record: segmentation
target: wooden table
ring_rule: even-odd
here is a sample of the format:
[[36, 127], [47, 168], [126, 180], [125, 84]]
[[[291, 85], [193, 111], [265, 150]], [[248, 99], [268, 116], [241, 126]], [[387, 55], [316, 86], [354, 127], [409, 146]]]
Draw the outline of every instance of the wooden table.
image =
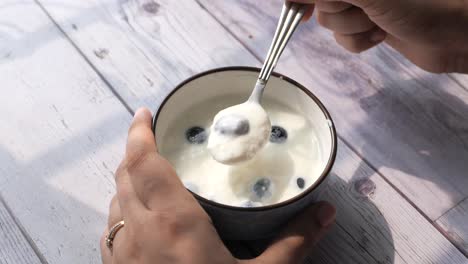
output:
[[[273, 33], [282, 1], [236, 0], [86, 0], [81, 1], [33, 0], [3, 0], [0, 4], [0, 191], [0, 263], [100, 263], [98, 240], [106, 220], [108, 203], [115, 192], [113, 173], [123, 155], [127, 130], [134, 110], [140, 106], [154, 107], [175, 85], [193, 74], [216, 67], [238, 65], [259, 66]], [[421, 71], [388, 47], [382, 46], [359, 55], [350, 54], [334, 43], [331, 33], [311, 22], [301, 26], [281, 60], [277, 70], [295, 79], [311, 89], [331, 111], [339, 134], [339, 151], [326, 198], [338, 207], [337, 223], [331, 232], [309, 256], [307, 263], [468, 263], [468, 76], [448, 74], [436, 75]], [[255, 254], [256, 246], [249, 243], [248, 254]]]

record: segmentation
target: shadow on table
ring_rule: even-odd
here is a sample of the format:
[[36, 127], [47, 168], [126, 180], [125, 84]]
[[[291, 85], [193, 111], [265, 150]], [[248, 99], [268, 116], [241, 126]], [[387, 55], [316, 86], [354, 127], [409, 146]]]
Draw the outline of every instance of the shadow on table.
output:
[[[453, 109], [435, 100], [430, 100], [423, 106], [411, 96], [404, 98], [405, 106], [401, 102], [395, 103], [401, 99], [390, 91], [392, 84], [371, 96], [360, 99], [360, 106], [375, 120], [382, 120], [383, 127], [375, 131], [399, 144], [410, 141], [416, 146], [415, 157], [401, 157], [408, 162], [393, 163], [386, 160], [371, 163], [378, 169], [385, 167], [397, 169], [419, 177], [425, 177], [415, 173], [416, 169], [411, 166], [411, 159], [431, 157], [436, 169], [443, 167], [442, 173], [459, 173], [459, 171], [467, 171], [468, 152], [460, 152], [460, 144], [467, 148], [468, 136], [467, 105], [459, 99], [449, 94], [442, 95], [450, 99]], [[363, 192], [369, 191], [368, 195], [372, 194], [372, 181], [357, 178], [360, 168], [356, 170], [356, 176], [348, 183], [333, 174], [328, 201], [340, 206], [336, 225], [311, 254], [309, 260], [321, 263], [393, 263], [395, 258], [392, 234], [387, 222], [379, 210]], [[43, 209], [43, 214], [30, 216], [35, 218], [46, 219], [51, 222], [60, 223], [57, 229], [71, 231], [64, 233], [38, 233], [39, 229], [31, 230], [37, 233], [31, 234], [41, 249], [47, 248], [40, 244], [54, 241], [58, 244], [66, 238], [65, 247], [74, 245], [70, 241], [82, 241], [83, 234], [69, 225], [75, 222], [69, 219], [60, 219], [63, 215], [55, 211], [70, 211], [70, 217], [92, 216], [79, 221], [83, 222], [80, 228], [96, 235], [96, 241], [86, 244], [90, 248], [80, 248], [80, 254], [90, 255], [88, 259], [96, 259], [97, 241], [106, 218], [104, 214], [78, 200], [69, 194], [53, 187], [50, 183], [56, 171], [62, 169], [99, 148], [98, 144], [92, 148], [80, 149], [73, 146], [86, 146], [87, 134], [73, 136], [69, 142], [51, 150], [29, 164], [11, 163], [5, 166], [14, 166], [11, 171], [17, 172], [18, 177], [29, 176], [25, 190], [32, 190], [36, 188], [52, 197], [51, 201], [61, 201], [74, 207], [66, 208], [51, 207]], [[52, 40], [54, 26], [51, 24], [22, 39], [15, 39], [13, 35], [3, 34], [3, 38], [10, 42], [12, 47], [34, 43], [38, 46]], [[249, 247], [242, 247], [247, 243], [231, 241], [227, 242], [235, 256], [256, 255], [263, 251], [269, 241], [248, 242]], [[383, 140], [379, 142], [366, 142], [361, 151], [364, 157], [374, 156], [377, 151], [381, 151], [392, 145]], [[423, 141], [419, 141], [417, 135], [422, 133], [435, 140], [439, 140], [436, 145], [442, 147], [429, 149]], [[438, 127], [424, 127], [413, 121], [417, 118], [436, 118]], [[12, 57], [30, 55], [35, 49], [29, 47], [20, 49], [22, 54], [13, 53]], [[415, 112], [414, 106], [424, 109], [430, 109], [433, 115], [429, 117], [420, 112]], [[37, 167], [47, 166], [48, 175], [36, 175]], [[92, 17], [84, 17], [80, 26], [86, 26], [94, 21]], [[0, 160], [15, 160], [5, 152], [0, 151]], [[362, 126], [356, 126], [357, 133], [366, 134], [371, 130], [361, 129], [367, 123], [363, 122]], [[407, 129], [415, 136], [411, 138], [403, 137], [409, 133], [401, 133], [399, 129]], [[455, 163], [451, 168], [447, 168], [445, 161], [449, 159]], [[444, 188], [444, 183], [436, 179], [428, 179]], [[111, 178], [112, 172], [103, 172], [106, 176], [98, 175], [93, 176]], [[103, 189], [113, 190], [113, 182]], [[20, 190], [1, 190], [5, 192], [11, 192]], [[102, 124], [98, 129], [105, 127], [107, 122]], [[400, 87], [414, 84], [413, 83], [404, 84]], [[445, 186], [450, 191], [453, 186]], [[116, 121], [109, 119], [109, 124]], [[452, 110], [461, 108], [460, 112]], [[367, 166], [363, 161], [362, 167]], [[369, 139], [375, 138], [369, 135]]]
[[[329, 187], [323, 199], [329, 201], [337, 206], [337, 216], [336, 223], [330, 231], [318, 244], [311, 252], [304, 263], [335, 263], [339, 264], [344, 263], [348, 264], [357, 263], [394, 263], [395, 253], [392, 234], [388, 224], [383, 215], [370, 199], [375, 189], [375, 184], [369, 179], [363, 178], [347, 183], [332, 172], [328, 183]], [[266, 239], [257, 241], [229, 241], [227, 244], [233, 254], [240, 258], [248, 259], [259, 255], [268, 247], [272, 240]]]
[[[400, 186], [420, 195], [433, 195], [432, 199], [451, 200], [443, 204], [456, 203], [465, 196], [468, 188], [468, 179], [465, 174], [468, 169], [468, 118], [468, 105], [464, 101], [444, 90], [444, 84], [438, 79], [432, 83], [434, 90], [428, 90], [424, 87], [416, 87], [418, 79], [404, 80], [385, 85], [372, 95], [359, 99], [359, 105], [366, 114], [366, 119], [360, 124], [353, 126], [353, 133], [361, 135], [365, 140], [358, 144], [359, 152], [365, 159], [369, 158], [372, 165], [377, 171], [388, 170], [397, 170], [409, 177], [416, 177], [436, 185], [438, 189], [435, 193], [428, 194], [433, 188], [421, 193], [424, 187], [420, 186], [421, 180], [413, 181], [413, 185]], [[401, 152], [401, 144], [411, 146], [412, 151]], [[436, 211], [442, 211], [447, 208], [437, 208]], [[394, 178], [391, 182], [398, 182], [398, 178]], [[361, 166], [368, 166], [364, 161]]]
[[[298, 64], [298, 71], [292, 67], [285, 69], [289, 76], [294, 76], [318, 95], [330, 111], [337, 125], [339, 134], [374, 168], [389, 178], [392, 183], [406, 194], [429, 218], [434, 219], [467, 196], [468, 184], [468, 161], [468, 97], [466, 91], [445, 75], [437, 75], [424, 72], [413, 65], [392, 49], [383, 45], [359, 55], [351, 54], [338, 45], [331, 34], [327, 32], [313, 20], [299, 27], [280, 62], [287, 61], [288, 52], [296, 59], [292, 61]], [[254, 10], [262, 20], [271, 19], [270, 25], [276, 23], [276, 15], [280, 9], [281, 2], [272, 3], [274, 8], [249, 0], [244, 0], [242, 5], [248, 10]], [[254, 40], [248, 40], [248, 45], [256, 50], [269, 40], [255, 36]], [[315, 65], [308, 68], [307, 61]], [[438, 201], [431, 205], [429, 201]]]

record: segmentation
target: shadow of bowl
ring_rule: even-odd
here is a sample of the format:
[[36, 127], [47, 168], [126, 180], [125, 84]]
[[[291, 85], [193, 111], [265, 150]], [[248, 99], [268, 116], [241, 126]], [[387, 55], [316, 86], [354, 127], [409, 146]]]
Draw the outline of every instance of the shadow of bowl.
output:
[[[371, 179], [359, 179], [346, 182], [332, 172], [329, 178], [327, 189], [322, 196], [322, 200], [326, 200], [337, 206], [337, 217], [336, 222], [329, 232], [309, 254], [304, 263], [329, 263], [340, 264], [344, 263], [348, 264], [359, 263], [385, 263], [392, 264], [395, 260], [395, 252], [392, 234], [388, 223], [385, 218], [377, 207], [371, 200], [375, 189], [375, 185]], [[263, 239], [265, 240], [247, 241], [225, 241], [226, 245], [235, 256], [242, 259], [250, 259], [260, 255], [275, 239]]]

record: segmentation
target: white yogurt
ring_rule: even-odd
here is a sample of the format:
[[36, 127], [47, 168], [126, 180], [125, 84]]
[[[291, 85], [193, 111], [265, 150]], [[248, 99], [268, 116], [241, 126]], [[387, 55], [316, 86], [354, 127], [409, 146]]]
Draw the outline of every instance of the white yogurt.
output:
[[[208, 147], [214, 159], [225, 164], [234, 164], [252, 159], [259, 150], [264, 147], [268, 140], [271, 128], [270, 121], [268, 115], [259, 103], [249, 102], [245, 103], [233, 106], [220, 111], [215, 117], [210, 131], [210, 135], [208, 143]], [[226, 132], [219, 128], [227, 128]]]
[[233, 104], [232, 99], [228, 98], [218, 98], [213, 103], [207, 102], [193, 107], [173, 118], [174, 122], [170, 126], [167, 133], [159, 141], [159, 152], [171, 162], [185, 186], [202, 197], [227, 205], [247, 207], [274, 204], [291, 198], [298, 195], [312, 185], [320, 176], [322, 168], [322, 151], [312, 126], [304, 117], [290, 108], [265, 98], [262, 104], [266, 110], [270, 119], [275, 136], [271, 136], [265, 146], [250, 160], [239, 164], [231, 165], [222, 164], [213, 159], [207, 147], [212, 118], [219, 110]]

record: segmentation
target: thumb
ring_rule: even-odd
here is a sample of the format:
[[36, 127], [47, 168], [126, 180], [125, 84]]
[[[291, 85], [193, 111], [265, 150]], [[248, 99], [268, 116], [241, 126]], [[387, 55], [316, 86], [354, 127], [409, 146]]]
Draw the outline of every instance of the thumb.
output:
[[150, 111], [146, 108], [139, 108], [135, 113], [132, 123], [129, 129], [126, 149], [127, 155], [136, 155], [137, 157], [141, 154], [153, 152], [157, 150], [155, 139], [151, 126], [152, 126], [152, 116]]
[[331, 226], [334, 223], [336, 212], [335, 208], [330, 204], [326, 202], [320, 202], [310, 207], [295, 219], [294, 219], [270, 247], [260, 256], [256, 259], [254, 263], [285, 264], [301, 263], [301, 261], [305, 258], [312, 247], [321, 239]]

